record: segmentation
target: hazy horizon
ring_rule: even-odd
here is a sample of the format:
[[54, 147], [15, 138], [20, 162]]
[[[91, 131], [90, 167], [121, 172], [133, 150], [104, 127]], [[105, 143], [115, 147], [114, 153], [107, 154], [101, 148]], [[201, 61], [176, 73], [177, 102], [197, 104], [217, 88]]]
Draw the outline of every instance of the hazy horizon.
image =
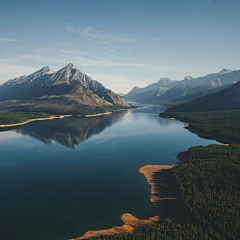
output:
[[218, 72], [225, 68], [236, 70], [240, 69], [239, 65], [240, 55], [240, 18], [238, 10], [240, 5], [239, 1], [221, 1], [217, 0], [209, 1], [155, 1], [91, 1], [45, 1], [38, 2], [28, 1], [14, 2], [2, 1], [0, 12], [1, 28], [0, 37], [0, 84], [12, 78], [27, 75], [45, 66], [58, 70], [70, 62], [84, 73], [116, 92], [128, 93], [134, 86], [143, 87], [165, 77], [175, 80], [180, 80], [189, 75], [195, 78], [209, 73]]

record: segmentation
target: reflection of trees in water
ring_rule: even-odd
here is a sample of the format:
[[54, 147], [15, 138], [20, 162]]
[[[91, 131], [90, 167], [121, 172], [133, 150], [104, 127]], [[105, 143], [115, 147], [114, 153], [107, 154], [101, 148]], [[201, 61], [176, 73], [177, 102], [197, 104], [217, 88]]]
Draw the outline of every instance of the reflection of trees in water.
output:
[[47, 121], [32, 122], [21, 127], [13, 131], [15, 131], [24, 135], [28, 135], [32, 137], [36, 138], [46, 143], [46, 144], [50, 144], [55, 141], [60, 143], [72, 149], [73, 149], [81, 142], [86, 140], [92, 136], [92, 135], [97, 134], [104, 130], [105, 128], [114, 124], [120, 120], [127, 112], [126, 111], [122, 112], [117, 112], [109, 115], [97, 117], [87, 118], [80, 118], [76, 117], [59, 119]]
[[159, 117], [158, 123], [162, 126], [168, 126], [172, 124], [176, 124], [174, 123], [172, 123], [174, 122], [170, 120], [165, 118]]

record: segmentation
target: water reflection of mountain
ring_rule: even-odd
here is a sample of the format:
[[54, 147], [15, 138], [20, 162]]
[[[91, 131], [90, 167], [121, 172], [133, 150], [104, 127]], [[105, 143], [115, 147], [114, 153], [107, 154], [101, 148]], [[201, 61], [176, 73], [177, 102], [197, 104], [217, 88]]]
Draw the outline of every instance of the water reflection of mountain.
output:
[[50, 144], [55, 141], [60, 143], [72, 149], [73, 149], [81, 142], [86, 140], [92, 136], [92, 135], [97, 134], [104, 130], [105, 128], [114, 124], [120, 120], [127, 112], [125, 111], [123, 112], [117, 112], [110, 115], [88, 118], [80, 118], [76, 117], [60, 119], [53, 120], [49, 121], [45, 121], [33, 122], [14, 130], [15, 131], [21, 134], [30, 136], [38, 139], [46, 143], [46, 144]]

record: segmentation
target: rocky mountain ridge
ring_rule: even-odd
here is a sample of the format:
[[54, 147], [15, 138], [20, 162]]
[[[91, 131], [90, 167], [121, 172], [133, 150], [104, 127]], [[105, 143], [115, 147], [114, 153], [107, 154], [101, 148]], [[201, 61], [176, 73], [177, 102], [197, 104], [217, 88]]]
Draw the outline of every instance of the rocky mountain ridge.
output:
[[205, 96], [211, 93], [223, 90], [224, 86], [228, 87], [236, 82], [240, 81], [240, 71], [233, 71], [229, 69], [224, 69], [217, 73], [213, 73], [202, 77], [194, 78], [190, 76], [186, 76], [182, 81], [171, 80], [168, 78], [162, 78], [156, 83], [149, 85], [144, 88], [138, 88], [134, 87], [128, 94], [124, 95], [124, 99], [130, 101], [142, 102], [149, 103], [157, 103], [178, 104], [182, 102], [190, 101], [199, 97]]
[[[111, 107], [118, 106], [129, 107], [130, 105], [120, 96], [111, 90], [106, 88], [101, 84], [79, 70], [71, 64], [71, 63], [56, 72], [48, 67], [44, 67], [36, 72], [27, 76], [22, 76], [18, 78], [12, 79], [1, 85], [0, 86], [0, 102], [7, 101], [15, 101], [17, 105], [22, 104], [23, 100], [26, 104], [33, 101], [39, 106], [35, 106], [35, 109], [30, 109], [35, 111], [41, 104], [41, 112], [50, 107], [51, 103], [57, 103], [73, 108], [75, 107], [80, 108], [92, 109], [99, 107]], [[44, 106], [42, 106], [44, 102]]]
[[171, 108], [166, 111], [169, 112], [198, 112], [207, 111], [228, 110], [240, 110], [240, 82], [238, 82], [230, 86], [230, 87], [218, 92], [214, 93], [208, 95], [189, 102], [185, 104], [181, 104], [177, 106]]

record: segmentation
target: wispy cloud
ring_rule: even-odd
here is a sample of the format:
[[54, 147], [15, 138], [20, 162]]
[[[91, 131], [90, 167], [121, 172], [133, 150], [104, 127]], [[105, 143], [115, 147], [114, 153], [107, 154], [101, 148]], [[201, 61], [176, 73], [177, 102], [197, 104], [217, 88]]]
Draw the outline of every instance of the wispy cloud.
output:
[[[29, 74], [39, 69], [44, 65], [57, 66], [62, 67], [71, 62], [77, 67], [84, 70], [84, 74], [88, 74], [96, 80], [102, 82], [105, 86], [118, 92], [128, 92], [133, 86], [137, 85], [142, 87], [157, 80], [157, 79], [151, 77], [145, 73], [155, 72], [157, 77], [163, 77], [163, 75], [172, 79], [178, 79], [183, 76], [189, 74], [197, 75], [202, 74], [203, 71], [207, 72], [211, 72], [210, 69], [198, 69], [181, 67], [158, 65], [145, 64], [119, 61], [116, 59], [112, 60], [99, 56], [92, 52], [88, 54], [87, 52], [75, 52], [63, 50], [58, 50], [52, 51], [47, 54], [49, 55], [33, 54], [19, 54], [9, 55], [10, 59], [1, 60], [0, 65], [0, 83], [2, 83], [9, 79], [23, 75]], [[40, 67], [33, 67], [20, 65], [25, 62], [30, 62]], [[131, 72], [140, 73], [132, 75]]]
[[[127, 68], [133, 71], [138, 70], [143, 70], [159, 72], [178, 73], [186, 73], [190, 74], [196, 72], [197, 69], [185, 67], [168, 66], [164, 65], [159, 65], [140, 63], [136, 63], [124, 61], [119, 61], [119, 59], [115, 59], [111, 60], [109, 58], [105, 58], [100, 56], [95, 53], [91, 52], [82, 52], [66, 50], [52, 50], [52, 54], [48, 54], [47, 56], [43, 55], [39, 54], [16, 54], [12, 55], [11, 59], [17, 59], [18, 61], [27, 59], [34, 60], [37, 62], [41, 62], [45, 64], [53, 63], [64, 64], [71, 62], [81, 67], [101, 67], [105, 68], [110, 67], [122, 67]], [[47, 57], [50, 55], [52, 57]]]
[[127, 37], [121, 36], [114, 34], [102, 31], [99, 30], [94, 27], [89, 26], [81, 28], [76, 28], [71, 26], [67, 24], [65, 24], [64, 27], [67, 32], [72, 33], [77, 35], [86, 37], [91, 38], [95, 40], [95, 44], [108, 44], [112, 42], [132, 43], [137, 42], [141, 42], [143, 43], [147, 41], [148, 42], [154, 42], [156, 43], [165, 41], [163, 40], [165, 39], [154, 37]]
[[88, 37], [93, 39], [100, 40], [106, 42], [133, 42], [136, 41], [132, 38], [116, 36], [117, 35], [107, 33], [96, 29], [93, 27], [88, 26], [83, 28], [75, 28], [71, 26], [66, 24], [64, 27], [66, 31], [70, 32], [68, 33], [73, 33], [78, 35]]
[[157, 42], [161, 42], [165, 40], [164, 39], [158, 38], [153, 37], [153, 38], [150, 39]]
[[6, 38], [4, 38], [0, 37], [0, 41], [5, 42], [19, 42], [19, 40], [12, 39]]

